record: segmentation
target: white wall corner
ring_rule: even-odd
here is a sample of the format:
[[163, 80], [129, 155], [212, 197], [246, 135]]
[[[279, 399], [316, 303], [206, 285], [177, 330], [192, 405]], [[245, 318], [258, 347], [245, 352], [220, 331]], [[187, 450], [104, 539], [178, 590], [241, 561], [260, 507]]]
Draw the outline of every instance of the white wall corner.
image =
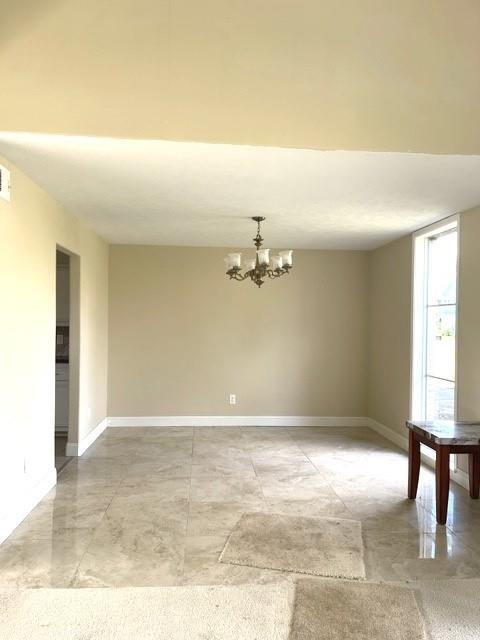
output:
[[[370, 428], [390, 441], [402, 449], [408, 452], [408, 437], [402, 435], [388, 427], [370, 418], [369, 423]], [[450, 478], [459, 485], [468, 490], [469, 488], [469, 481], [468, 474], [457, 468], [450, 471]], [[421, 453], [422, 462], [433, 468], [435, 467], [435, 454], [433, 450], [427, 449], [428, 452], [427, 456], [423, 450]], [[407, 429], [405, 427], [405, 433], [407, 433]]]
[[67, 442], [66, 451], [67, 456], [77, 457], [81, 456], [102, 433], [107, 428], [108, 424], [108, 418], [104, 418], [89, 434], [78, 443], [72, 442]]
[[50, 490], [56, 485], [57, 477], [57, 473], [54, 466], [34, 487], [27, 487], [19, 489], [18, 496], [15, 496], [15, 509], [3, 517], [0, 521], [0, 544], [10, 535], [39, 503]]
[[139, 416], [117, 417], [108, 417], [108, 427], [159, 427], [182, 426], [188, 427], [195, 426], [223, 426], [227, 427], [256, 426], [286, 427], [307, 426], [330, 427], [364, 427], [369, 426], [369, 419], [365, 417], [326, 417], [304, 416]]

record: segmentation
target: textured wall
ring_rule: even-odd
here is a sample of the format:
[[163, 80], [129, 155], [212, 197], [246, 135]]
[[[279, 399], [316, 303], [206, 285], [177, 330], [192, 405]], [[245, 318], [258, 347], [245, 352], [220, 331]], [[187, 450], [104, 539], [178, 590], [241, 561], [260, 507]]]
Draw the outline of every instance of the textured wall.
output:
[[55, 326], [56, 322], [55, 291], [56, 250], [58, 244], [80, 256], [80, 396], [79, 439], [84, 438], [106, 415], [108, 300], [108, 246], [75, 218], [67, 214], [53, 199], [3, 159], [2, 164], [12, 168], [12, 197], [10, 203], [0, 199], [0, 288], [1, 302], [0, 325], [0, 495], [0, 537], [3, 523], [23, 501], [33, 495], [35, 487], [54, 467], [55, 345]]
[[[116, 245], [110, 249], [109, 416], [200, 415], [279, 415], [364, 416], [366, 409], [367, 270], [369, 258], [365, 252], [319, 251], [295, 251], [293, 273], [277, 281], [267, 281], [259, 291], [252, 283], [229, 282], [224, 274], [223, 258], [228, 249], [178, 248]], [[237, 405], [233, 407], [228, 404], [229, 393], [237, 393]]]

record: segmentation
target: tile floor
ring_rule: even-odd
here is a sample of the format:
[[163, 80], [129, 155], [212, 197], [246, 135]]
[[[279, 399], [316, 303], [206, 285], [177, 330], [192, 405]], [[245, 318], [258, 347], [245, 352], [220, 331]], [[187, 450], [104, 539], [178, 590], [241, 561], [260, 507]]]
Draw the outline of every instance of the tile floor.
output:
[[57, 473], [61, 471], [72, 459], [72, 458], [66, 455], [67, 441], [68, 437], [66, 433], [55, 433], [55, 466]]
[[368, 428], [172, 428], [109, 428], [79, 460], [73, 460], [59, 475], [58, 484], [0, 548], [0, 587], [86, 587], [237, 583], [292, 579], [290, 574], [217, 563], [218, 557], [233, 526], [243, 511], [265, 511], [284, 514], [351, 517], [362, 520], [367, 579], [391, 581], [480, 577], [480, 501], [471, 501], [466, 491], [452, 484], [448, 526], [436, 526], [434, 514], [434, 478], [432, 472], [423, 467], [417, 502], [406, 500], [407, 456]]

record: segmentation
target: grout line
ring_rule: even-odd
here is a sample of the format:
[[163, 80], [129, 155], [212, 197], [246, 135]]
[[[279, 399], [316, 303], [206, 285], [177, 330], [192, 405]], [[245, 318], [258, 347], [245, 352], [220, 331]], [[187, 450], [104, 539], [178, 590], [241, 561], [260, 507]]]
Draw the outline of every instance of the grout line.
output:
[[120, 479], [110, 500], [101, 518], [97, 524], [93, 529], [91, 537], [88, 543], [77, 564], [73, 575], [68, 585], [69, 588], [72, 588], [74, 582], [78, 575], [79, 568], [90, 548], [94, 540], [96, 533], [104, 521], [107, 512], [112, 503], [123, 480], [124, 479]]
[[187, 515], [183, 548], [183, 555], [181, 569], [179, 577], [182, 584], [184, 583], [185, 577], [185, 559], [187, 546], [187, 542], [190, 519], [191, 495], [192, 488], [193, 466], [194, 447], [196, 432], [195, 427], [192, 427], [192, 435], [191, 458], [190, 470], [189, 485], [188, 496], [187, 511]]
[[[96, 533], [104, 521], [106, 514], [118, 492], [118, 490], [126, 477], [128, 476], [128, 467], [125, 473], [119, 480], [103, 514], [101, 519], [93, 529], [92, 535], [86, 547], [77, 564], [73, 575], [69, 583], [68, 587], [72, 588], [74, 582], [78, 575], [79, 568], [90, 548], [94, 540]], [[91, 446], [93, 448], [101, 441], [101, 437], [105, 431], [101, 435]], [[139, 447], [142, 439], [141, 437], [137, 447]], [[81, 459], [81, 456], [78, 458]]]

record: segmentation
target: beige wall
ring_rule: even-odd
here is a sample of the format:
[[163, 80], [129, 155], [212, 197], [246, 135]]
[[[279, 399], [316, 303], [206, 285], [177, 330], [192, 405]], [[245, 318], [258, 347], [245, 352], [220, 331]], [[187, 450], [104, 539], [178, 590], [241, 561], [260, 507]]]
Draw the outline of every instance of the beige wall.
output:
[[61, 0], [2, 2], [0, 29], [0, 74], [3, 89], [0, 110], [1, 129], [11, 130], [124, 137], [156, 138], [330, 149], [354, 149], [456, 153], [480, 153], [480, 130], [478, 123], [480, 48], [480, 3], [476, 0], [321, 0], [227, 0]]
[[480, 208], [476, 208], [461, 215], [460, 234], [459, 280], [459, 322], [458, 345], [458, 385], [457, 398], [459, 419], [480, 419], [480, 252], [479, 248], [480, 236]]
[[[404, 424], [410, 408], [411, 297], [412, 277], [412, 237], [408, 236], [378, 249], [370, 253], [370, 294], [369, 353], [370, 361], [369, 416], [405, 436]], [[480, 236], [480, 208], [460, 214], [459, 271], [458, 310], [457, 409], [459, 419], [480, 419], [480, 299], [479, 294], [480, 272], [480, 254], [478, 248]]]
[[[296, 251], [294, 272], [279, 281], [266, 283], [261, 291], [249, 283], [229, 283], [223, 272], [224, 249], [123, 246], [110, 247], [5, 160], [0, 161], [12, 169], [12, 203], [0, 200], [0, 286], [2, 306], [0, 316], [0, 538], [53, 468], [54, 399], [55, 253], [57, 245], [80, 256], [81, 299], [80, 304], [80, 416], [78, 440], [84, 439], [106, 416], [183, 415], [277, 415], [368, 416], [403, 435], [409, 408], [411, 271], [411, 236], [403, 238], [372, 252]], [[460, 249], [458, 406], [460, 418], [479, 418], [480, 348], [479, 259], [480, 215], [480, 208], [461, 215]], [[238, 405], [228, 405], [229, 393], [237, 394]], [[109, 367], [107, 410], [107, 363]]]
[[[267, 281], [259, 291], [251, 282], [229, 282], [224, 274], [223, 258], [228, 249], [176, 248], [141, 246], [111, 246], [110, 252], [109, 387], [108, 414], [112, 416], [209, 415], [275, 415], [364, 416], [366, 411], [367, 365], [366, 339], [367, 323], [367, 254], [363, 252], [296, 251], [293, 273], [277, 281]], [[237, 406], [228, 405], [229, 393], [237, 393]]]
[[28, 500], [54, 467], [55, 325], [56, 317], [55, 298], [56, 244], [80, 256], [81, 297], [80, 302], [80, 393], [79, 440], [83, 439], [106, 416], [108, 279], [108, 245], [74, 217], [70, 216], [48, 195], [5, 160], [0, 160], [2, 164], [12, 169], [12, 197], [10, 203], [0, 200], [0, 280], [1, 302], [0, 325], [0, 494], [0, 538], [17, 511], [21, 511], [24, 498]]
[[410, 235], [370, 252], [369, 273], [369, 385], [368, 416], [386, 426], [404, 434], [404, 424], [409, 411], [410, 383], [410, 348], [412, 240]]

